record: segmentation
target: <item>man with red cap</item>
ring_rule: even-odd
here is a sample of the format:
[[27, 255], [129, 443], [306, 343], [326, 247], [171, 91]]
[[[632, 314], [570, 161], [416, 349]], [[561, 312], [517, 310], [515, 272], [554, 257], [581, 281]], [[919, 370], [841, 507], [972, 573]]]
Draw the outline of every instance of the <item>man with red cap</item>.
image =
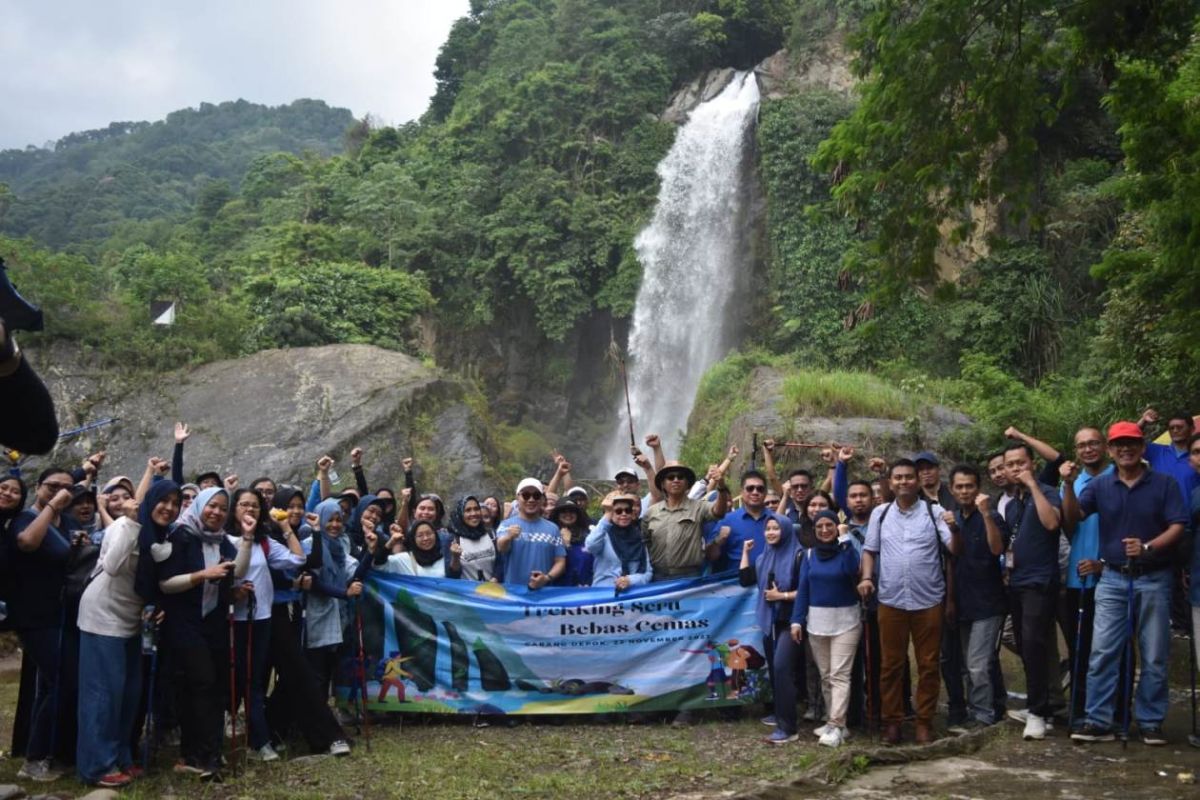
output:
[[1088, 666], [1086, 720], [1082, 728], [1072, 734], [1072, 739], [1084, 742], [1113, 740], [1114, 703], [1122, 658], [1131, 632], [1138, 637], [1140, 676], [1135, 696], [1136, 722], [1143, 742], [1148, 745], [1166, 745], [1162, 727], [1168, 705], [1169, 609], [1176, 548], [1188, 519], [1179, 484], [1173, 476], [1151, 470], [1142, 460], [1146, 446], [1141, 429], [1133, 422], [1117, 422], [1110, 427], [1107, 436], [1108, 450], [1117, 471], [1095, 477], [1076, 498], [1073, 486], [1074, 464], [1064, 464], [1063, 503], [1064, 518], [1069, 528], [1094, 513], [1099, 517], [1100, 558], [1105, 566], [1095, 591], [1095, 611], [1092, 647]]

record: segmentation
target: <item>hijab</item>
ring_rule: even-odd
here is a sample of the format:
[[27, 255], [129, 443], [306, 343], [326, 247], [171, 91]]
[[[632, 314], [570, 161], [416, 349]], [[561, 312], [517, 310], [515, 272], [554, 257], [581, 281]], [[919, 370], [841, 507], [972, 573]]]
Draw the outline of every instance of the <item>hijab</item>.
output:
[[797, 574], [797, 557], [801, 550], [791, 520], [772, 514], [769, 518], [777, 521], [782, 529], [779, 541], [773, 545], [767, 542], [765, 550], [758, 558], [755, 564], [758, 590], [755, 612], [756, 621], [762, 631], [769, 636], [773, 635], [775, 623], [779, 621], [775, 608], [765, 600], [764, 593], [769, 586], [769, 582], [772, 577], [776, 586], [782, 591], [787, 591], [794, 585]]
[[[417, 564], [423, 567], [430, 567], [443, 558], [443, 551], [437, 533], [437, 529], [433, 523], [418, 521], [411, 525], [405, 535], [405, 551], [411, 553]], [[418, 548], [416, 542], [416, 533], [421, 526], [429, 527], [433, 531], [434, 537], [434, 544], [431, 549], [423, 550]]]
[[[449, 525], [450, 532], [456, 538], [464, 538], [476, 542], [491, 531], [489, 527], [482, 517], [486, 517], [487, 513], [475, 495], [467, 495], [459, 500], [451, 514]], [[469, 501], [474, 501], [480, 506], [482, 518], [479, 524], [473, 527], [466, 525], [464, 515], [466, 506]]]
[[[219, 494], [224, 494], [228, 505], [232, 507], [227, 490], [220, 487], [209, 487], [199, 493], [191, 505], [181, 513], [178, 519], [178, 525], [184, 529], [188, 534], [207, 544], [219, 544], [224, 536], [224, 531], [211, 532], [205, 529], [201, 516], [203, 510], [212, 499]], [[228, 507], [228, 513], [233, 514], [235, 509]]]
[[633, 525], [619, 526], [612, 522], [609, 528], [608, 539], [620, 563], [622, 575], [646, 572], [648, 556], [639, 520], [637, 515], [640, 510], [640, 499], [623, 499], [623, 502], [632, 502], [635, 510]]
[[173, 481], [164, 479], [152, 482], [145, 497], [139, 506], [137, 520], [140, 525], [138, 540], [139, 555], [134, 581], [135, 592], [147, 602], [153, 602], [157, 593], [154, 564], [165, 559], [170, 552], [169, 545], [165, 544], [172, 525], [161, 526], [154, 521], [152, 514], [155, 507], [173, 493], [177, 494], [181, 493], [181, 487]]
[[[841, 548], [839, 541], [835, 538], [832, 542], [823, 542], [818, 538], [816, 538], [816, 543], [813, 549], [820, 560], [825, 561], [837, 555]], [[829, 519], [836, 525], [840, 523], [837, 515], [834, 511], [826, 509], [818, 513], [813, 521], [814, 533], [815, 538], [815, 530], [816, 522], [822, 519]]]

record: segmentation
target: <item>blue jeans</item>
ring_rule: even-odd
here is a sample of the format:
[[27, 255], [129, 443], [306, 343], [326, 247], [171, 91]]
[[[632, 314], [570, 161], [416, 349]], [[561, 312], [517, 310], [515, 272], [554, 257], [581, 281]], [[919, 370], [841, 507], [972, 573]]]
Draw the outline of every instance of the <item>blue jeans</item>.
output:
[[271, 622], [269, 618], [252, 623], [251, 664], [246, 664], [247, 641], [250, 624], [246, 622], [235, 622], [235, 681], [237, 702], [241, 703], [246, 696], [246, 682], [249, 668], [251, 685], [246, 705], [249, 728], [249, 741], [252, 748], [257, 750], [269, 743], [270, 737], [266, 717], [266, 689], [271, 632]]
[[959, 623], [958, 629], [962, 660], [967, 681], [970, 716], [983, 724], [993, 724], [997, 719], [995, 708], [995, 690], [992, 679], [998, 652], [1000, 631], [1004, 618], [1003, 614], [985, 619]]
[[50, 758], [56, 749], [54, 739], [57, 733], [56, 716], [59, 712], [58, 693], [60, 663], [61, 627], [18, 630], [18, 636], [22, 647], [36, 665], [36, 692], [32, 708], [28, 740], [25, 752], [26, 759], [32, 761]]
[[[1133, 579], [1134, 628], [1136, 633], [1141, 671], [1135, 697], [1136, 721], [1139, 727], [1161, 727], [1168, 705], [1167, 671], [1170, 640], [1170, 604], [1172, 581], [1171, 570], [1165, 568]], [[1088, 667], [1086, 717], [1088, 723], [1106, 729], [1112, 727], [1118, 682], [1127, 679], [1121, 674], [1120, 663], [1128, 641], [1127, 595], [1129, 578], [1107, 568], [1102, 574], [1095, 591], [1095, 611], [1092, 646]]]
[[124, 638], [80, 632], [80, 645], [78, 728], [76, 759], [77, 773], [82, 781], [89, 784], [112, 772], [132, 766], [134, 762], [130, 746], [134, 724], [141, 698], [142, 671], [140, 641], [140, 635]]

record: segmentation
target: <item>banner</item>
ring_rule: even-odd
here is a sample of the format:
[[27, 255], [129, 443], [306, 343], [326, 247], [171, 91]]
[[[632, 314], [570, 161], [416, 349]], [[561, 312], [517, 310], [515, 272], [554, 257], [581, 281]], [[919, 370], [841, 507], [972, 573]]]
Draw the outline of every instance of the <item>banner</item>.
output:
[[[604, 713], [705, 708], [754, 702], [769, 690], [761, 635], [754, 624], [754, 589], [739, 586], [736, 577], [723, 576], [656, 583], [616, 594], [612, 588], [544, 588], [535, 592], [519, 586], [372, 573], [347, 629], [348, 647], [339, 670], [339, 693], [344, 703], [359, 704], [365, 681], [366, 707], [372, 711], [475, 714]], [[360, 670], [357, 639], [359, 614], [364, 654]]]

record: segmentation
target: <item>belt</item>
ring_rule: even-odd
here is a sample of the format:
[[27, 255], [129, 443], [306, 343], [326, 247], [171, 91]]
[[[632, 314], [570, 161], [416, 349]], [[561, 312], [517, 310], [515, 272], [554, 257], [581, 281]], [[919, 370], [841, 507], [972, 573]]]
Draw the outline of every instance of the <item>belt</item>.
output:
[[1129, 577], [1140, 577], [1161, 571], [1165, 569], [1169, 569], [1171, 565], [1158, 565], [1154, 566], [1135, 563], [1129, 563], [1118, 565], [1101, 560], [1105, 570], [1112, 570], [1121, 575]]

